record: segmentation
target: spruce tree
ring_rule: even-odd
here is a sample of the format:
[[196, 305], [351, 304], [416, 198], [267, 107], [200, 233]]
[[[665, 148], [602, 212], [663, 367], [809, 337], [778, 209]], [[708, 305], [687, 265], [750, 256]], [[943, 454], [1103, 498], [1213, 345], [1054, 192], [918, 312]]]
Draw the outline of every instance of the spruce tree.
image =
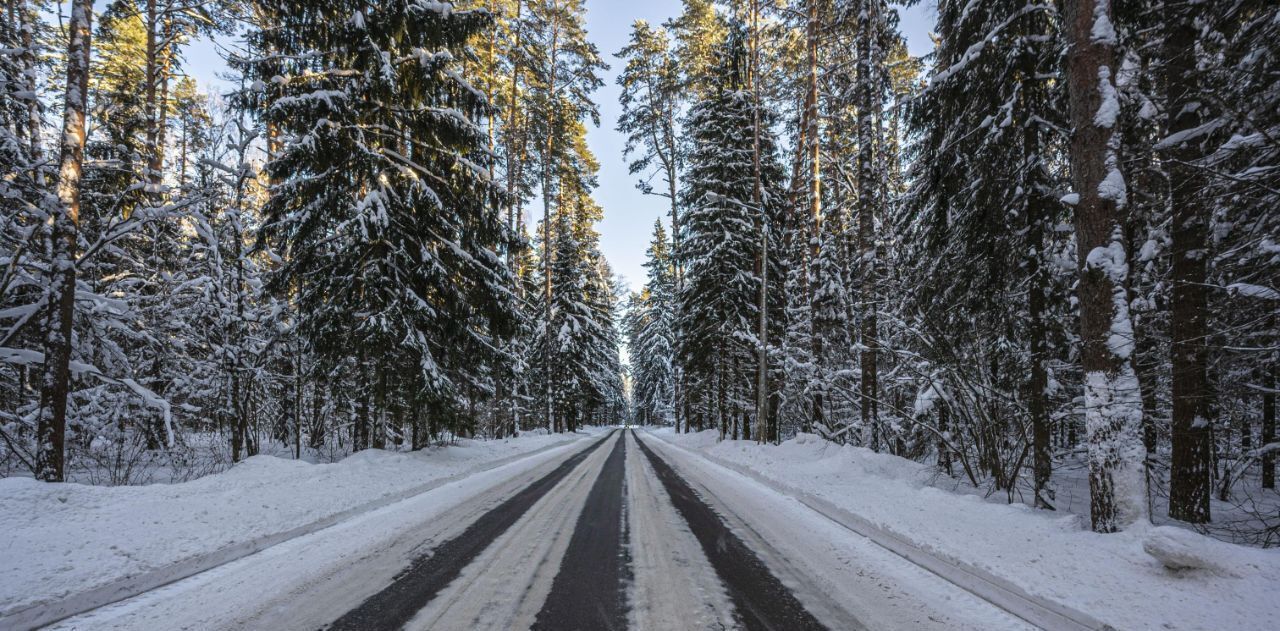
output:
[[[488, 104], [457, 72], [459, 60], [472, 54], [467, 42], [492, 24], [487, 13], [412, 2], [391, 2], [349, 11], [319, 3], [277, 0], [259, 3], [262, 19], [273, 26], [252, 34], [254, 49], [271, 53], [240, 62], [253, 84], [241, 94], [241, 102], [279, 134], [284, 144], [266, 168], [273, 181], [260, 243], [284, 259], [270, 286], [296, 295], [300, 332], [330, 365], [339, 365], [359, 348], [356, 370], [368, 406], [386, 403], [386, 375], [406, 370], [419, 375], [421, 392], [447, 415], [457, 414], [467, 396], [490, 389], [488, 365], [501, 360], [494, 342], [513, 333], [513, 279], [499, 252], [512, 238], [492, 200], [498, 192], [487, 174], [486, 138], [480, 123]], [[357, 418], [356, 443], [363, 447], [379, 437], [381, 425], [369, 429]], [[334, 12], [352, 16], [344, 22], [332, 22]]]
[[[783, 198], [775, 192], [782, 179], [769, 126], [769, 113], [757, 111], [746, 81], [747, 53], [743, 29], [734, 30], [722, 48], [716, 75], [723, 77], [715, 90], [691, 109], [687, 125], [691, 146], [682, 197], [687, 208], [681, 244], [686, 277], [679, 298], [680, 361], [685, 383], [683, 387], [695, 408], [693, 420], [702, 428], [711, 423], [718, 425], [723, 436], [748, 414], [755, 356], [761, 341], [757, 336], [761, 279], [756, 265], [761, 255], [760, 229]], [[765, 122], [761, 129], [759, 152], [762, 164], [763, 195], [755, 193], [754, 138], [741, 130], [751, 129], [757, 118]], [[761, 198], [763, 207], [752, 202]]]

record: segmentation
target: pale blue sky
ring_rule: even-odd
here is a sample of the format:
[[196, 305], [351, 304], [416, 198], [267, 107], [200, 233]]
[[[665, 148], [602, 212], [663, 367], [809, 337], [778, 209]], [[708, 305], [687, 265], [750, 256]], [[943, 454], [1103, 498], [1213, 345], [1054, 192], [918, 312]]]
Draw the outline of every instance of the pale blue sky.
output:
[[[661, 217], [666, 221], [667, 203], [664, 198], [642, 195], [635, 186], [636, 178], [630, 175], [622, 155], [625, 138], [614, 129], [620, 109], [615, 79], [621, 63], [612, 56], [626, 44], [632, 23], [639, 18], [658, 24], [679, 13], [682, 0], [588, 0], [587, 26], [591, 38], [611, 67], [604, 78], [606, 84], [596, 95], [601, 115], [601, 126], [590, 130], [588, 136], [590, 146], [600, 161], [599, 187], [594, 195], [604, 209], [604, 218], [599, 227], [603, 251], [615, 270], [627, 280], [633, 289], [638, 289], [644, 282], [643, 262], [654, 219]], [[912, 54], [923, 55], [932, 49], [928, 33], [934, 22], [934, 0], [926, 0], [921, 4], [907, 10], [900, 9], [903, 30]], [[194, 43], [188, 51], [188, 71], [205, 87], [220, 91], [229, 87], [215, 76], [225, 68], [214, 45], [204, 41]]]

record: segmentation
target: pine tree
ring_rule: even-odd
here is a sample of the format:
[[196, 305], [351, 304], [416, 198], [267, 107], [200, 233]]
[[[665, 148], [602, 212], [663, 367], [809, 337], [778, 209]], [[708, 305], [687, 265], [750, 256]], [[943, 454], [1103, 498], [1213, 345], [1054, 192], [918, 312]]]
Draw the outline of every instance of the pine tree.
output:
[[[597, 75], [605, 66], [595, 46], [587, 40], [585, 28], [585, 7], [582, 0], [536, 0], [529, 3], [529, 30], [531, 49], [537, 51], [530, 63], [531, 133], [540, 140], [537, 149], [541, 169], [540, 182], [543, 212], [541, 237], [544, 243], [542, 335], [544, 339], [540, 370], [547, 376], [554, 371], [551, 354], [552, 345], [544, 342], [553, 336], [553, 256], [546, 256], [555, 242], [552, 232], [558, 225], [556, 202], [565, 199], [559, 188], [569, 174], [571, 182], [582, 183], [594, 178], [593, 159], [577, 149], [585, 145], [584, 119], [599, 125], [599, 113], [589, 95], [603, 83]], [[551, 391], [547, 388], [543, 397], [543, 422], [549, 428], [554, 426]]]
[[67, 407], [70, 384], [70, 363], [73, 342], [72, 335], [80, 218], [81, 181], [86, 133], [87, 101], [91, 40], [92, 3], [88, 0], [74, 2], [67, 28], [68, 38], [64, 118], [57, 184], [57, 207], [52, 209], [48, 231], [50, 266], [46, 293], [43, 353], [44, 359], [40, 388], [41, 393], [36, 435], [37, 444], [34, 467], [36, 478], [59, 483], [65, 477], [65, 442]]
[[[676, 125], [682, 102], [678, 61], [672, 53], [666, 30], [639, 20], [634, 23], [629, 44], [615, 55], [626, 63], [616, 82], [622, 89], [619, 97], [622, 110], [617, 127], [619, 132], [628, 135], [623, 157], [632, 157], [629, 167], [630, 173], [644, 176], [637, 185], [643, 193], [668, 197], [674, 236], [679, 232], [678, 176], [682, 161]], [[662, 189], [656, 192], [652, 181], [656, 177], [661, 178]], [[671, 247], [678, 253], [679, 245], [675, 242]]]
[[680, 65], [681, 89], [693, 100], [701, 100], [713, 91], [719, 79], [715, 74], [720, 47], [727, 36], [728, 26], [723, 17], [717, 12], [715, 0], [683, 0], [683, 8], [680, 14], [663, 25], [672, 35], [674, 42], [674, 54]]
[[[678, 188], [684, 157], [684, 149], [680, 144], [677, 123], [685, 101], [680, 61], [674, 53], [667, 28], [654, 28], [642, 20], [633, 24], [630, 43], [615, 55], [627, 62], [617, 81], [622, 90], [619, 98], [623, 110], [617, 125], [618, 131], [628, 135], [623, 157], [633, 158], [628, 166], [632, 175], [643, 175], [637, 186], [645, 193], [668, 197], [672, 242], [670, 247], [673, 269], [673, 286], [668, 290], [677, 293], [682, 285], [682, 266], [680, 256], [681, 221]], [[680, 410], [678, 385], [668, 398], [663, 398], [662, 405], [671, 405], [676, 412]], [[653, 179], [658, 177], [665, 186], [660, 190], [654, 188]]]

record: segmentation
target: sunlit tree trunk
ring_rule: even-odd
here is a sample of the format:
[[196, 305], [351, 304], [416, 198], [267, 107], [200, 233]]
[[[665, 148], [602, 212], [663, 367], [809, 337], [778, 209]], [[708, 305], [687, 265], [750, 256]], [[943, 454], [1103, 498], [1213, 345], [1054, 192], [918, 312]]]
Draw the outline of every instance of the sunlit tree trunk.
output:
[[66, 60], [67, 83], [64, 98], [64, 121], [61, 142], [57, 191], [58, 203], [49, 220], [51, 265], [44, 333], [44, 363], [42, 371], [40, 406], [38, 413], [35, 477], [48, 481], [63, 481], [65, 474], [65, 451], [66, 415], [70, 381], [70, 358], [72, 347], [72, 323], [75, 293], [77, 245], [80, 223], [81, 181], [85, 144], [89, 62], [91, 53], [92, 0], [75, 0], [71, 6], [71, 14], [67, 29], [69, 37]]

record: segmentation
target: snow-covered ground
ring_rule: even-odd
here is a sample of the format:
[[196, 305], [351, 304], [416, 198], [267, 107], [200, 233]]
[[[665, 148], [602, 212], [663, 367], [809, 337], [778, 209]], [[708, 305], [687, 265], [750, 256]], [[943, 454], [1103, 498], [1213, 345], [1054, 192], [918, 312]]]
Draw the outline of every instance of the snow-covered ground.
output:
[[[1175, 527], [1140, 527], [1115, 535], [1092, 534], [1076, 514], [1038, 512], [1022, 504], [996, 505], [973, 495], [952, 493], [928, 485], [935, 471], [929, 466], [851, 446], [839, 446], [805, 434], [779, 446], [760, 446], [748, 441], [718, 441], [716, 431], [678, 435], [667, 429], [650, 433], [681, 451], [707, 457], [815, 505], [832, 507], [849, 522], [879, 537], [892, 538], [951, 567], [964, 568], [974, 576], [1012, 586], [1030, 598], [1063, 611], [1079, 613], [1119, 629], [1273, 629], [1280, 612], [1280, 551], [1256, 549], [1225, 543]], [[1171, 571], [1165, 564], [1191, 566]]]
[[0, 561], [0, 628], [42, 609], [65, 607], [65, 614], [111, 602], [233, 560], [272, 545], [465, 478], [526, 460], [537, 452], [551, 458], [604, 429], [574, 436], [528, 434], [515, 439], [487, 441], [460, 440], [456, 444], [412, 453], [364, 451], [333, 464], [314, 464], [266, 456], [253, 457], [225, 472], [186, 483], [120, 487], [41, 483], [28, 478], [0, 478], [0, 529], [7, 543]]

